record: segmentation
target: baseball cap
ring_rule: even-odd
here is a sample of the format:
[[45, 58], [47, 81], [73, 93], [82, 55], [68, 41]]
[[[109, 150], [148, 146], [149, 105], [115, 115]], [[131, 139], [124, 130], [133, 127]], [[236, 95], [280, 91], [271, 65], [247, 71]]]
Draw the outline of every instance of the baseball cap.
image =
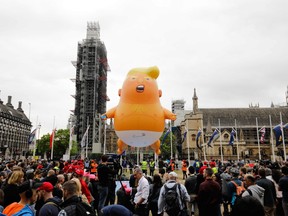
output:
[[43, 182], [37, 189], [37, 191], [41, 190], [45, 190], [47, 192], [52, 192], [54, 188], [52, 184], [49, 182]]
[[171, 172], [168, 174], [174, 177], [178, 177], [177, 173], [175, 172]]
[[75, 172], [77, 175], [82, 176], [84, 175], [84, 170], [80, 169], [76, 169]]

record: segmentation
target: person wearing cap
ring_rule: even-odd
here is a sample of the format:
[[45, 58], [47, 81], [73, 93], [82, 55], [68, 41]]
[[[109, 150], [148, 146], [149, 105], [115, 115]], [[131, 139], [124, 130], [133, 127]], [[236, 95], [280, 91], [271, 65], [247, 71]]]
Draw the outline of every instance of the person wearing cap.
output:
[[161, 188], [159, 197], [158, 202], [158, 214], [162, 214], [162, 212], [164, 216], [167, 215], [165, 211], [165, 204], [164, 199], [166, 191], [165, 186], [165, 184], [167, 188], [171, 188], [177, 183], [180, 185], [180, 190], [179, 192], [179, 187], [176, 188], [178, 200], [180, 204], [180, 210], [182, 210], [185, 208], [186, 204], [185, 202], [189, 202], [190, 201], [190, 197], [185, 186], [184, 185], [177, 182], [178, 174], [174, 172], [170, 172], [168, 175], [168, 180]]
[[4, 209], [2, 213], [8, 216], [14, 216], [21, 215], [30, 216], [34, 216], [34, 212], [32, 208], [30, 206], [35, 203], [37, 196], [36, 189], [32, 180], [31, 180], [23, 182], [21, 185], [20, 185], [17, 187], [20, 198], [20, 201], [18, 202], [14, 202], [9, 205]]
[[232, 205], [234, 205], [235, 197], [237, 188], [236, 188], [235, 184], [238, 184], [236, 185], [240, 186], [244, 183], [238, 178], [240, 173], [238, 168], [234, 167], [231, 167], [229, 171], [232, 176], [231, 182], [230, 180], [227, 184], [228, 192], [228, 194], [229, 198]]
[[59, 197], [55, 196], [54, 198], [52, 193], [54, 188], [52, 184], [49, 182], [44, 182], [37, 188], [38, 194], [38, 196], [44, 200], [44, 205], [40, 208], [39, 215], [40, 216], [51, 216], [58, 215], [59, 211], [60, 211], [60, 207], [59, 207], [62, 202], [62, 201]]

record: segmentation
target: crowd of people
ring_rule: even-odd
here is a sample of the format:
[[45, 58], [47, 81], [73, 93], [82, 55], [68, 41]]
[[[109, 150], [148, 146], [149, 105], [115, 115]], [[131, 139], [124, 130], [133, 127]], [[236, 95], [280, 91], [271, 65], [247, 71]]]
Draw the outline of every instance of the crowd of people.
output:
[[[0, 162], [0, 211], [2, 215], [15, 216], [25, 215], [50, 216], [96, 215], [149, 216], [169, 215], [220, 216], [256, 215], [275, 216], [288, 216], [288, 163], [272, 163], [268, 161], [258, 163], [230, 162], [223, 163], [216, 160], [205, 161], [195, 160], [191, 164], [185, 159], [177, 163], [174, 159], [164, 161], [160, 159], [157, 164], [152, 158], [141, 161], [139, 165], [134, 165], [124, 158], [121, 165], [117, 159], [104, 155], [99, 160], [92, 159], [64, 161], [48, 161], [44, 160], [18, 161], [10, 160]], [[116, 181], [120, 182], [120, 188], [116, 190]], [[127, 169], [125, 175], [121, 172], [122, 168]]]

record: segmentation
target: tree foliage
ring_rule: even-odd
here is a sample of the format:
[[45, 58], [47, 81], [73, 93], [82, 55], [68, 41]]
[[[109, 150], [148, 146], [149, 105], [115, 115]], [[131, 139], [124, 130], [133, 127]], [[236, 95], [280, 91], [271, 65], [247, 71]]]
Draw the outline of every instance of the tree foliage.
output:
[[[58, 157], [62, 157], [69, 145], [69, 141], [70, 133], [68, 129], [60, 129], [56, 131], [54, 139], [53, 152], [53, 156]], [[47, 135], [43, 135], [37, 144], [37, 150], [39, 154], [44, 155], [44, 153], [48, 153], [48, 155], [49, 155], [51, 151], [50, 146], [50, 135], [52, 134], [45, 134]]]
[[[163, 138], [166, 133], [167, 132], [164, 132], [161, 137], [160, 139], [161, 145], [160, 150], [161, 148], [161, 154], [162, 158], [170, 158], [171, 156], [171, 136], [170, 132], [166, 138], [165, 139], [163, 143]], [[174, 135], [172, 133], [172, 144], [173, 156], [175, 155], [176, 149], [175, 139], [176, 139]]]

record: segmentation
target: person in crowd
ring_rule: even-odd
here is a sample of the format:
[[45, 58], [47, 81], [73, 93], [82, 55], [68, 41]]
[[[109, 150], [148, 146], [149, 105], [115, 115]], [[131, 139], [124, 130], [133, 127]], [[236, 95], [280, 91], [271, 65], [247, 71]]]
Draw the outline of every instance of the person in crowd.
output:
[[134, 201], [135, 213], [139, 215], [140, 216], [148, 216], [149, 213], [147, 204], [149, 195], [149, 185], [148, 180], [144, 177], [143, 172], [140, 168], [135, 168], [134, 171], [134, 176], [136, 180], [137, 178], [138, 184], [137, 191], [134, 197]]
[[[87, 204], [89, 205], [89, 202], [85, 194], [82, 193], [82, 186], [79, 179], [75, 177], [74, 177], [71, 179], [73, 182], [74, 180], [77, 186], [77, 191], [78, 197], [81, 197], [81, 200]], [[62, 188], [63, 190], [63, 185]]]
[[77, 181], [69, 180], [63, 184], [63, 191], [64, 201], [60, 206], [62, 210], [59, 212], [58, 216], [80, 216], [81, 214], [78, 209], [77, 206], [77, 205], [81, 205], [82, 209], [84, 208], [84, 211], [87, 212], [88, 210], [89, 214], [94, 214], [95, 216], [95, 213], [89, 205], [85, 204], [79, 196], [78, 192], [80, 189], [76, 182]]
[[238, 168], [234, 167], [231, 167], [229, 171], [232, 176], [231, 182], [230, 180], [227, 184], [229, 196], [229, 199], [233, 207], [236, 197], [236, 189], [237, 189], [235, 185], [236, 183], [239, 186], [244, 185], [242, 181], [238, 180], [240, 179], [238, 178], [240, 173]]
[[128, 209], [122, 205], [119, 205], [115, 204], [113, 205], [105, 206], [105, 207], [101, 209], [99, 216], [133, 216], [133, 213]]
[[264, 194], [264, 207], [265, 215], [268, 216], [274, 216], [274, 214], [276, 207], [276, 192], [275, 187], [272, 181], [266, 178], [266, 173], [265, 168], [260, 168], [258, 171], [258, 173], [260, 177], [256, 182], [256, 184], [265, 189]]
[[62, 201], [63, 200], [58, 197], [53, 197], [53, 194], [52, 194], [54, 186], [49, 182], [43, 182], [42, 185], [37, 188], [38, 194], [39, 197], [43, 198], [44, 202], [44, 205], [40, 208], [39, 215], [40, 216], [53, 216], [58, 215]]
[[96, 174], [97, 173], [97, 169], [98, 165], [95, 161], [96, 160], [91, 160], [90, 167], [90, 174]]
[[158, 201], [160, 193], [161, 188], [163, 184], [161, 178], [159, 174], [154, 174], [153, 178], [153, 182], [149, 187], [149, 198], [148, 196], [149, 210], [151, 211], [152, 215], [153, 216], [157, 216], [158, 214]]
[[197, 195], [196, 190], [197, 181], [197, 177], [195, 174], [195, 170], [193, 166], [189, 166], [188, 170], [189, 172], [189, 177], [186, 179], [184, 184], [190, 197], [190, 202], [187, 203], [188, 213], [189, 211], [189, 216], [191, 216], [191, 214], [196, 215], [198, 216], [199, 214], [198, 206], [196, 200]]
[[246, 176], [247, 172], [246, 166], [245, 168], [244, 166], [240, 168], [239, 179], [239, 180], [243, 182], [244, 180], [245, 174]]
[[258, 199], [252, 196], [246, 196], [240, 199], [237, 199], [235, 204], [232, 210], [231, 215], [232, 216], [265, 216], [264, 209], [263, 205], [260, 203]]
[[0, 212], [1, 214], [4, 208], [3, 205], [4, 201], [4, 197], [5, 195], [3, 190], [1, 188], [0, 191]]
[[105, 205], [106, 200], [108, 195], [108, 179], [110, 174], [114, 175], [114, 171], [110, 168], [107, 165], [108, 161], [108, 157], [107, 155], [103, 155], [101, 158], [101, 162], [98, 167], [97, 172], [98, 170], [98, 177], [99, 181], [98, 190], [99, 196], [98, 211], [100, 211]]
[[140, 162], [142, 172], [146, 175], [147, 175], [148, 163], [146, 159], [142, 159], [144, 160]]
[[165, 199], [164, 198], [166, 194], [166, 191], [165, 186], [168, 188], [173, 188], [176, 183], [179, 184], [180, 188], [180, 191], [178, 187], [176, 189], [178, 196], [178, 202], [180, 206], [180, 210], [182, 210], [186, 207], [186, 203], [184, 202], [188, 202], [190, 201], [190, 197], [187, 191], [185, 186], [176, 182], [178, 177], [177, 173], [173, 172], [170, 172], [168, 175], [168, 179], [169, 179], [161, 188], [159, 197], [158, 202], [158, 214], [162, 214], [167, 216], [165, 203]]
[[181, 170], [182, 168], [183, 179], [184, 181], [187, 177], [187, 164], [188, 164], [186, 160], [184, 158], [182, 161], [182, 166]]
[[8, 179], [7, 184], [6, 183], [3, 187], [4, 195], [5, 193], [4, 200], [4, 205], [3, 203], [4, 208], [8, 206], [10, 204], [14, 202], [18, 202], [20, 201], [20, 197], [18, 191], [18, 186], [22, 183], [24, 178], [24, 174], [22, 170], [18, 170], [20, 171], [13, 171]]
[[83, 178], [84, 178], [84, 170], [82, 169], [77, 169], [75, 172], [75, 177], [79, 179], [81, 185], [81, 189], [82, 193], [80, 194], [85, 194], [86, 198], [88, 199], [88, 203], [90, 204], [92, 200], [91, 194], [85, 181]]
[[31, 207], [32, 204], [34, 204], [37, 198], [37, 194], [36, 189], [34, 186], [33, 181], [29, 180], [24, 182], [17, 187], [18, 193], [20, 197], [20, 201], [18, 202], [14, 202], [9, 205], [6, 207], [4, 209], [2, 213], [8, 216], [17, 215], [34, 216], [34, 212], [32, 208]]
[[158, 171], [160, 176], [162, 180], [163, 185], [164, 184], [164, 182], [165, 184], [168, 179], [168, 172], [167, 174], [164, 168], [162, 168], [160, 169], [159, 167], [159, 171]]
[[154, 175], [155, 167], [155, 161], [151, 158], [149, 162], [149, 166], [150, 176], [153, 176]]
[[1, 171], [0, 174], [0, 188], [2, 188], [3, 183], [6, 181], [7, 177], [7, 172], [5, 171]]
[[202, 184], [201, 182], [199, 189], [197, 199], [199, 210], [199, 215], [202, 216], [218, 216], [220, 212], [221, 194], [221, 188], [219, 184], [215, 181], [212, 180], [213, 170], [210, 168], [206, 168], [204, 171], [204, 176], [205, 180]]
[[282, 191], [282, 196], [283, 194], [282, 201], [282, 206], [285, 216], [288, 216], [288, 166], [283, 166], [281, 169], [282, 172], [284, 176], [280, 178], [279, 183], [279, 190]]
[[276, 193], [276, 200], [277, 198], [275, 214], [276, 216], [280, 216], [284, 215], [284, 212], [282, 206], [282, 198], [283, 196], [282, 191], [279, 190], [279, 181], [282, 176], [281, 168], [278, 164], [278, 166], [272, 165], [272, 175], [266, 175], [266, 178], [270, 179], [274, 182]]
[[247, 189], [242, 195], [242, 197], [248, 196], [252, 196], [256, 198], [263, 206], [264, 208], [264, 195], [265, 189], [261, 187], [255, 183], [255, 178], [254, 176], [250, 174], [246, 174], [244, 178], [244, 182], [245, 186]]

